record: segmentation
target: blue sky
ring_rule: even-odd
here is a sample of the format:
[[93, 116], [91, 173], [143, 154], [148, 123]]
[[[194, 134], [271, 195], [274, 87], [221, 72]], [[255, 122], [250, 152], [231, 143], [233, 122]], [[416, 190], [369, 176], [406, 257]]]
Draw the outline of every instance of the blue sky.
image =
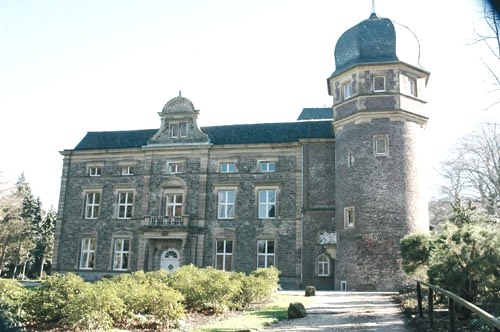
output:
[[[199, 125], [203, 126], [223, 124], [294, 121], [303, 107], [331, 107], [332, 101], [327, 92], [326, 79], [335, 69], [333, 53], [336, 41], [344, 31], [369, 17], [371, 0], [300, 0], [148, 0], [144, 1], [116, 0], [0, 0], [0, 147], [1, 151], [0, 168], [4, 181], [14, 181], [23, 171], [35, 194], [40, 196], [46, 208], [57, 205], [62, 167], [61, 150], [73, 148], [88, 131], [124, 130], [158, 128], [160, 123], [158, 113], [168, 100], [178, 95], [179, 89], [200, 111]], [[482, 119], [497, 119], [498, 107], [481, 112], [496, 99], [481, 59], [489, 60], [488, 50], [481, 44], [472, 44], [475, 29], [482, 31], [481, 2], [472, 0], [421, 1], [377, 0], [376, 7], [378, 14], [410, 27], [418, 36], [421, 46], [421, 65], [431, 72], [427, 93], [430, 120], [426, 129], [428, 166], [430, 170], [445, 157], [453, 143]]]

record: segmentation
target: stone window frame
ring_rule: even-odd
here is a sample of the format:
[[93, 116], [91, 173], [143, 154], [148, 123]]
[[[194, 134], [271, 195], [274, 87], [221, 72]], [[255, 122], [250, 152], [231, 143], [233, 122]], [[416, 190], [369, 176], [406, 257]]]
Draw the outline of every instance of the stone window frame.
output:
[[349, 99], [353, 97], [353, 93], [352, 80], [349, 79], [344, 81], [341, 84], [341, 100], [345, 100]]
[[[237, 187], [216, 187], [217, 210], [217, 219], [222, 220], [231, 220], [235, 218], [236, 212]], [[225, 195], [226, 201], [221, 203], [221, 196], [220, 198], [221, 193], [230, 193], [231, 191], [233, 194], [233, 203], [227, 202], [227, 194]], [[232, 205], [232, 216], [228, 216], [228, 210]], [[221, 216], [221, 211], [222, 207], [224, 212]]]
[[[132, 188], [121, 188], [116, 190], [115, 194], [116, 198], [116, 218], [121, 220], [132, 219], [134, 215], [134, 210], [136, 195], [136, 190]], [[122, 194], [126, 194], [126, 202], [122, 203], [121, 200]], [[123, 206], [125, 209], [125, 216], [122, 216], [120, 213]], [[132, 197], [131, 200], [128, 199], [131, 193]], [[127, 212], [130, 207], [130, 214]]]
[[[83, 192], [83, 218], [91, 220], [98, 219], [101, 211], [102, 191], [101, 187], [98, 189], [85, 189]], [[94, 197], [90, 203], [89, 196], [91, 195]], [[98, 200], [96, 203], [95, 195], [98, 194]], [[91, 213], [88, 213], [90, 207]]]
[[219, 172], [222, 173], [236, 173], [237, 171], [236, 166], [236, 162], [228, 161], [229, 162], [224, 161], [219, 164]]
[[[373, 151], [375, 156], [378, 157], [384, 157], [389, 156], [389, 136], [387, 135], [374, 135], [373, 138]], [[380, 149], [381, 145], [379, 144], [383, 143], [383, 150]]]
[[[130, 261], [131, 263], [130, 257], [132, 252], [132, 240], [130, 236], [113, 236], [112, 247], [112, 271], [126, 271], [130, 270]], [[117, 251], [117, 245], [118, 241], [123, 241], [121, 247]], [[128, 250], [123, 249], [125, 241], [128, 242]], [[124, 255], [126, 255], [126, 267], [123, 266], [124, 259]]]
[[355, 226], [355, 207], [353, 206], [347, 206], [349, 207], [345, 207], [343, 212], [344, 224], [344, 228], [354, 228]]
[[[372, 91], [375, 92], [385, 92], [386, 90], [386, 76], [384, 75], [374, 75], [372, 81]], [[382, 79], [383, 81], [383, 88], [381, 89], [377, 89], [376, 79]]]
[[180, 174], [185, 173], [185, 160], [168, 160], [166, 164], [166, 170], [168, 174]]
[[80, 270], [91, 270], [95, 269], [96, 264], [97, 248], [97, 238], [94, 236], [87, 237], [82, 237], [80, 243], [79, 261], [78, 266]]
[[[218, 270], [229, 271], [233, 271], [233, 266], [234, 258], [233, 260], [234, 246], [234, 240], [231, 238], [220, 238], [215, 241], [215, 247], [214, 268]], [[222, 245], [222, 251], [219, 251], [219, 246], [220, 242]], [[228, 245], [230, 242], [230, 251], [228, 251]], [[219, 263], [219, 257], [221, 260], [221, 266]], [[228, 264], [228, 260], [230, 261]]]
[[276, 172], [276, 162], [275, 160], [271, 160], [268, 159], [264, 160], [259, 160], [258, 163], [258, 170], [263, 173], [271, 173]]
[[[275, 186], [260, 186], [256, 188], [257, 214], [258, 219], [277, 219], [278, 202], [279, 192], [279, 187]], [[269, 192], [274, 192], [274, 202], [269, 201]], [[261, 192], [266, 192], [266, 197], [265, 201], [261, 201]], [[264, 206], [266, 210], [265, 217], [261, 212], [261, 206]], [[273, 207], [275, 211], [271, 212]]]
[[[276, 266], [276, 262], [277, 242], [275, 239], [258, 239], [257, 242], [257, 268], [266, 268], [272, 266]], [[269, 245], [272, 241], [273, 246], [272, 247], [272, 253], [269, 252]], [[262, 243], [264, 247], [264, 252], [260, 252], [261, 247]], [[260, 264], [260, 258], [264, 258], [263, 264]], [[270, 264], [269, 259], [272, 258], [272, 262]]]
[[328, 277], [330, 276], [331, 268], [331, 261], [327, 254], [321, 253], [323, 254], [318, 255], [316, 259], [316, 276], [321, 277]]
[[102, 176], [103, 172], [103, 164], [101, 163], [97, 164], [91, 164], [87, 165], [87, 167], [86, 174], [91, 177], [97, 177]]

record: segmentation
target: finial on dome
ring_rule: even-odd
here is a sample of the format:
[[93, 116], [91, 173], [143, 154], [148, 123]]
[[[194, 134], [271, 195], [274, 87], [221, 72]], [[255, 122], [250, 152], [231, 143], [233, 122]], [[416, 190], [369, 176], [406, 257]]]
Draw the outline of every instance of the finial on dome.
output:
[[177, 97], [182, 97], [181, 92], [181, 90], [179, 90], [179, 96]]
[[369, 18], [376, 18], [379, 16], [376, 14], [375, 5], [375, 0], [372, 0], [371, 13]]

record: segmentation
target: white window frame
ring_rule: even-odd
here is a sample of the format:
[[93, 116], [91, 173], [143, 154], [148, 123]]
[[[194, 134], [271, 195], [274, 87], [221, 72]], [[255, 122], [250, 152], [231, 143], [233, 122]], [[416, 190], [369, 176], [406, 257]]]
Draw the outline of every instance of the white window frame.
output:
[[178, 138], [179, 132], [179, 128], [178, 123], [172, 123], [171, 122], [170, 127], [171, 138]]
[[259, 168], [260, 172], [266, 173], [275, 172], [276, 170], [276, 162], [272, 161], [259, 161]]
[[171, 138], [178, 138], [187, 137], [188, 135], [188, 123], [186, 122], [179, 122], [175, 123], [170, 123], [170, 128]]
[[[257, 268], [266, 268], [272, 266], [276, 266], [276, 241], [274, 240], [258, 240], [257, 243]], [[272, 252], [270, 252], [270, 248], [269, 244], [272, 243]], [[261, 256], [263, 259], [263, 264], [260, 264]], [[260, 250], [263, 245], [263, 251]]]
[[179, 125], [179, 137], [183, 138], [188, 136], [188, 123], [186, 122], [181, 122], [177, 125]]
[[326, 254], [322, 254], [317, 257], [316, 264], [317, 277], [325, 277], [330, 276], [330, 259]]
[[[385, 92], [386, 90], [386, 77], [382, 75], [375, 75], [373, 78], [373, 91], [376, 92]], [[381, 89], [377, 89], [376, 79], [382, 79], [383, 81], [383, 88]]]
[[344, 227], [347, 228], [354, 228], [355, 226], [355, 210], [354, 206], [344, 207]]
[[[388, 135], [376, 135], [374, 136], [373, 137], [373, 143], [374, 155], [377, 156], [388, 156], [389, 154], [389, 139]], [[380, 148], [383, 146], [383, 149]], [[383, 144], [383, 145], [380, 144], [384, 143]]]
[[[185, 195], [183, 193], [175, 192], [167, 192], [165, 195], [165, 208], [164, 215], [167, 217], [182, 217], [182, 216], [184, 212], [184, 199]], [[180, 215], [178, 215], [178, 211], [177, 213], [179, 206], [180, 208]], [[169, 201], [169, 197], [173, 198], [170, 203]], [[169, 214], [169, 211], [171, 211], [171, 214]], [[180, 201], [179, 203], [179, 199], [180, 197]]]
[[88, 175], [92, 177], [94, 177], [101, 176], [102, 174], [103, 167], [101, 166], [89, 166], [88, 169]]
[[114, 238], [113, 251], [113, 270], [118, 271], [127, 271], [130, 266], [130, 257], [131, 247], [130, 249], [131, 242], [130, 238]]
[[84, 219], [97, 219], [99, 216], [100, 210], [101, 192], [99, 191], [87, 191], [86, 193], [85, 191], [85, 196], [84, 201], [85, 199], [84, 208]]
[[257, 190], [258, 212], [258, 219], [275, 219], [277, 214], [277, 197], [278, 193], [277, 189], [273, 188], [261, 188]]
[[[214, 265], [215, 269], [226, 271], [233, 271], [233, 261], [234, 241], [230, 240], [223, 239], [225, 240], [216, 240], [215, 254], [215, 263]], [[219, 244], [222, 244], [222, 251], [219, 251]], [[219, 259], [223, 260], [222, 261], [222, 266], [219, 265]], [[230, 245], [230, 252], [228, 249], [228, 245]], [[230, 262], [227, 261], [230, 260]]]
[[233, 162], [224, 162], [226, 163], [221, 163], [219, 167], [220, 173], [235, 173], [236, 171], [236, 164]]
[[90, 270], [95, 268], [96, 254], [96, 237], [90, 237], [81, 239], [80, 256], [79, 268], [82, 269]]
[[134, 175], [134, 166], [128, 165], [121, 167], [121, 175], [126, 176]]
[[184, 162], [168, 162], [167, 165], [167, 172], [170, 174], [177, 174], [184, 173]]
[[217, 194], [218, 203], [217, 214], [217, 219], [234, 219], [235, 212], [236, 190], [220, 190]]
[[[133, 191], [122, 191], [118, 192], [118, 205], [117, 218], [120, 219], [131, 219], [133, 215], [134, 197], [135, 196]], [[122, 198], [124, 198], [123, 202]]]
[[342, 100], [344, 100], [348, 99], [352, 97], [352, 82], [353, 81], [350, 80], [346, 81], [341, 84], [342, 90]]

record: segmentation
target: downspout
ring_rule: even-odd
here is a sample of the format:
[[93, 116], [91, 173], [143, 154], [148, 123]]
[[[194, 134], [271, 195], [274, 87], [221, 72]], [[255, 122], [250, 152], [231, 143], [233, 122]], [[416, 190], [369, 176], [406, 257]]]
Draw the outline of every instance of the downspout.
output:
[[301, 186], [302, 190], [301, 197], [301, 229], [300, 242], [301, 246], [300, 255], [300, 287], [302, 287], [303, 283], [303, 256], [304, 244], [303, 240], [304, 226], [304, 195], [305, 191], [304, 186], [304, 145], [302, 142], [301, 168]]

